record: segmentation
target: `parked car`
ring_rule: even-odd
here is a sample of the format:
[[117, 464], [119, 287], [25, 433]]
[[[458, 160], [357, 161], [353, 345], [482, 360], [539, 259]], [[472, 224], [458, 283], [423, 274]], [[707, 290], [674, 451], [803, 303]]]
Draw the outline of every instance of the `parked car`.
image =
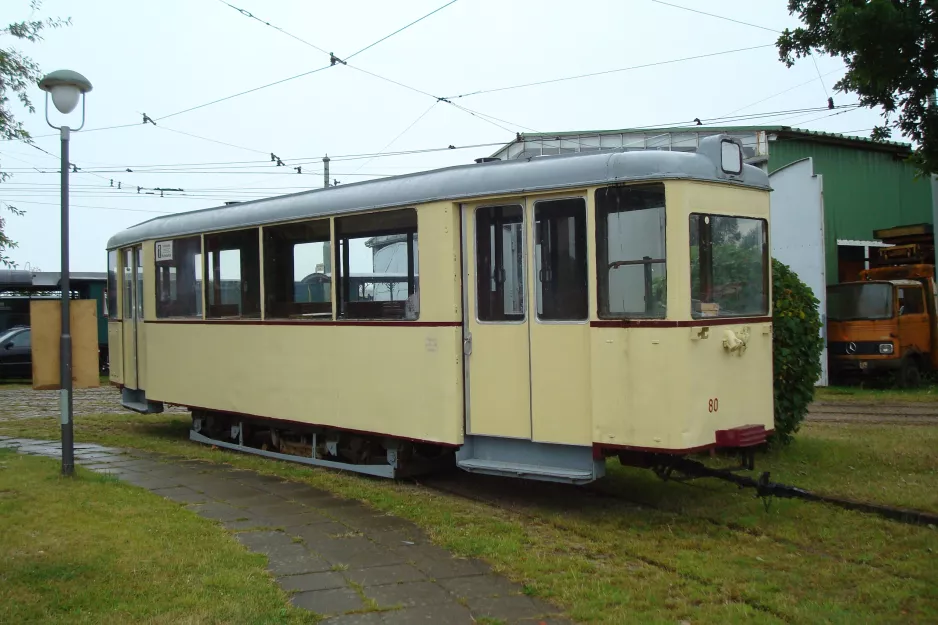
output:
[[14, 327], [0, 334], [0, 379], [7, 378], [30, 378], [32, 374], [31, 349], [31, 331], [29, 327]]

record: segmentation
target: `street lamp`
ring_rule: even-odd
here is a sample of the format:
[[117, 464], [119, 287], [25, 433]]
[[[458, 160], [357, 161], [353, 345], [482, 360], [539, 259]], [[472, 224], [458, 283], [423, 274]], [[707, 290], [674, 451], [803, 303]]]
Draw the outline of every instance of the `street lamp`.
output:
[[62, 475], [72, 475], [74, 471], [73, 398], [69, 299], [70, 293], [69, 266], [69, 142], [71, 129], [66, 125], [58, 127], [50, 123], [48, 102], [50, 93], [55, 108], [61, 113], [66, 115], [74, 111], [80, 97], [82, 102], [82, 121], [76, 131], [83, 127], [85, 120], [85, 94], [93, 89], [91, 83], [82, 75], [70, 70], [57, 70], [45, 76], [39, 83], [39, 87], [46, 92], [45, 110], [46, 120], [51, 127], [60, 130], [61, 144], [61, 299], [60, 378], [60, 416], [62, 443]]

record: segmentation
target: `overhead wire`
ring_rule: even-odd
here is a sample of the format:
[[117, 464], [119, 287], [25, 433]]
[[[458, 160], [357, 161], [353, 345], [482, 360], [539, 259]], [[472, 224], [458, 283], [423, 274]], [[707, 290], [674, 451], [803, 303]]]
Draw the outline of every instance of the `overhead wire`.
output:
[[221, 3], [226, 5], [244, 15], [278, 31], [298, 41], [323, 53], [328, 55], [332, 54], [322, 48], [299, 37], [254, 15], [248, 11], [235, 6], [223, 0], [219, 0]]
[[781, 33], [776, 29], [767, 27], [715, 14], [660, 0], [650, 0], [651, 2], [662, 5], [682, 10], [699, 14], [734, 23], [747, 26], [775, 33]]
[[538, 81], [488, 89], [484, 89], [445, 97], [446, 100], [451, 100], [484, 94], [500, 92], [531, 87], [610, 74], [695, 60], [771, 47], [776, 44], [762, 44], [764, 45], [753, 46], [674, 59], [653, 62], [620, 68]]
[[[439, 101], [434, 101], [428, 108], [415, 119], [403, 130], [399, 133], [389, 142], [378, 151], [380, 152], [384, 152], [415, 126], [428, 114], [435, 108]], [[359, 165], [354, 171], [358, 172], [374, 159], [372, 158]]]
[[458, 0], [452, 0], [439, 7], [382, 38], [370, 44], [346, 57], [344, 60], [346, 61], [362, 53], [399, 33], [455, 3]]
[[[76, 204], [70, 204], [70, 207], [95, 209], [134, 212], [158, 213], [167, 214], [173, 214], [173, 211], [167, 211], [143, 209], [124, 208], [116, 207], [95, 206]], [[59, 203], [47, 202], [41, 202], [22, 200], [16, 200], [17, 203], [24, 204], [46, 205], [59, 206]], [[7, 204], [10, 204], [5, 200], [0, 200]]]
[[[251, 93], [323, 71], [336, 65], [339, 60], [330, 53], [319, 47], [289, 33], [282, 29], [257, 18], [253, 18], [261, 22], [266, 24], [293, 38], [306, 44], [330, 56], [330, 64], [289, 77], [201, 104], [155, 118], [158, 121], [183, 114]], [[454, 3], [450, 2], [443, 6], [401, 28], [358, 51], [350, 56], [354, 56], [403, 31], [449, 5]], [[241, 13], [241, 10], [229, 4], [233, 8]]]

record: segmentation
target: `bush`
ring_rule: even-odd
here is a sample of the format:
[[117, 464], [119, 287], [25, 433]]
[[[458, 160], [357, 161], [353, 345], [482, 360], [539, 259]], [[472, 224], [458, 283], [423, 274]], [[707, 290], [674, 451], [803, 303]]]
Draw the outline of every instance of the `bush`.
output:
[[773, 349], [775, 441], [787, 445], [792, 439], [792, 435], [798, 431], [814, 395], [815, 385], [821, 373], [821, 355], [824, 341], [820, 336], [821, 322], [819, 312], [819, 303], [811, 289], [800, 280], [785, 264], [773, 259]]

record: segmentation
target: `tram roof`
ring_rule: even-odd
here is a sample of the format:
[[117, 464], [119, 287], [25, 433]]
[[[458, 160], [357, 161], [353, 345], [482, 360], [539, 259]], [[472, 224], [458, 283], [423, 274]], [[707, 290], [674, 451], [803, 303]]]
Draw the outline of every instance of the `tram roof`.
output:
[[112, 249], [147, 240], [168, 238], [271, 224], [280, 222], [380, 209], [411, 206], [430, 202], [493, 196], [518, 195], [577, 187], [628, 182], [671, 180], [691, 180], [724, 183], [769, 190], [768, 175], [756, 166], [744, 165], [741, 176], [729, 176], [720, 167], [721, 141], [727, 135], [715, 135], [701, 140], [697, 152], [611, 150], [468, 164], [307, 191], [281, 196], [158, 217], [132, 226], [112, 236], [106, 247]]

